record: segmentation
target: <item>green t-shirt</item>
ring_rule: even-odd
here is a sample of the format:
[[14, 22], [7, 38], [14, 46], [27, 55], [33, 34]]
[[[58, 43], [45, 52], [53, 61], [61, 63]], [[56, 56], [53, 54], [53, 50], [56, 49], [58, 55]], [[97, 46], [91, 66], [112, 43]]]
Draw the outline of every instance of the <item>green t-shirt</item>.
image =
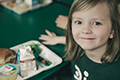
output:
[[73, 77], [74, 79], [72, 80], [120, 80], [120, 60], [115, 61], [117, 62], [107, 64], [103, 63], [98, 63], [94, 62], [91, 60], [84, 54], [83, 56], [78, 58], [75, 62], [73, 60], [72, 63], [72, 69]]

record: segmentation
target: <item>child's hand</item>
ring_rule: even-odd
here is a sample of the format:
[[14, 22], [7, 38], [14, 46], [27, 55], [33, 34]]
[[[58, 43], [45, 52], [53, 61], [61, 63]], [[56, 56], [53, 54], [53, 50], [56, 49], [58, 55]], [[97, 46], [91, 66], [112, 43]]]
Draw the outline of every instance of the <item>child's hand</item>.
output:
[[53, 32], [51, 32], [47, 30], [44, 31], [49, 35], [44, 35], [42, 34], [39, 38], [40, 40], [44, 40], [42, 43], [46, 45], [55, 45], [61, 42], [60, 41], [60, 40], [58, 36], [55, 36], [57, 35]]
[[66, 29], [67, 24], [68, 20], [68, 17], [67, 16], [59, 15], [56, 19], [56, 21], [55, 22], [57, 27], [64, 29]]

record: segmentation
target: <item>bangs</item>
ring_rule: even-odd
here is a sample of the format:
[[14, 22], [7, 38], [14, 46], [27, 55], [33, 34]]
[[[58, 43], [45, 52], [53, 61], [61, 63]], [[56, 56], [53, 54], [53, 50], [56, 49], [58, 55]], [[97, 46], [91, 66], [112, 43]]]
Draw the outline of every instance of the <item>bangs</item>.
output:
[[72, 13], [73, 12], [81, 11], [86, 9], [87, 10], [92, 8], [96, 6], [98, 3], [101, 4], [105, 2], [107, 2], [107, 0], [77, 0], [72, 8], [73, 8], [72, 11], [73, 9]]

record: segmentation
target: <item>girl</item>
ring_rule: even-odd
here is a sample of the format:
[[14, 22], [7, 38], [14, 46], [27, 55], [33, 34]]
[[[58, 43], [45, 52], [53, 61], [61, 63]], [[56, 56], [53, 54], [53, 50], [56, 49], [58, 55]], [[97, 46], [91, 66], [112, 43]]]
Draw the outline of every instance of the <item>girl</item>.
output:
[[68, 21], [67, 33], [66, 38], [66, 50], [67, 52], [65, 56], [65, 60], [71, 60], [72, 62], [72, 68], [73, 76], [74, 80], [120, 80], [120, 32], [119, 15], [117, 6], [115, 0], [75, 0], [72, 5], [71, 9], [70, 10]]

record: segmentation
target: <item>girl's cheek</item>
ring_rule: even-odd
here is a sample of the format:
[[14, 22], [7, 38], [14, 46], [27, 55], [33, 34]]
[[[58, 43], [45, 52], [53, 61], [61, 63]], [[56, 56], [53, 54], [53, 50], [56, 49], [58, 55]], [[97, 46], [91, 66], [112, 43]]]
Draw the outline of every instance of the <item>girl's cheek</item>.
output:
[[75, 38], [78, 34], [79, 32], [78, 27], [74, 26], [76, 25], [71, 24], [71, 28], [73, 37]]
[[72, 29], [72, 34], [74, 38], [77, 34], [76, 31], [77, 30]]

